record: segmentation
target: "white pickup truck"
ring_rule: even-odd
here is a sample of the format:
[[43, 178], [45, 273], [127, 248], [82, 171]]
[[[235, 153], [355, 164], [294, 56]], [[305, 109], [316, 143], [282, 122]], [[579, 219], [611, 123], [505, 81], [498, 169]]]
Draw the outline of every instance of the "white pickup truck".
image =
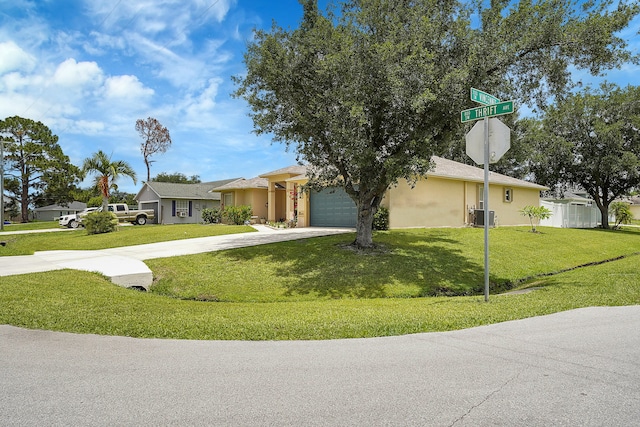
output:
[[99, 209], [98, 207], [91, 207], [85, 209], [77, 214], [70, 214], [59, 217], [59, 225], [62, 227], [74, 228], [78, 228], [81, 224], [81, 218], [87, 215], [88, 213], [93, 212]]

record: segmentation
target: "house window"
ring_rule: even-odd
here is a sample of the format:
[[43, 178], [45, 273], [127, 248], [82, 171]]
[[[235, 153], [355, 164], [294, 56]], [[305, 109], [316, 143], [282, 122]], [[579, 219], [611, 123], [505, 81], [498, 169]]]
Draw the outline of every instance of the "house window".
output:
[[233, 194], [231, 193], [226, 193], [222, 196], [224, 196], [223, 201], [224, 206], [233, 206]]
[[504, 202], [507, 203], [511, 203], [512, 201], [513, 196], [513, 192], [512, 188], [504, 188]]
[[483, 185], [479, 185], [478, 188], [478, 209], [483, 210], [484, 208], [484, 187]]
[[187, 216], [189, 212], [189, 206], [188, 201], [184, 200], [177, 200], [176, 203], [176, 212], [177, 216]]

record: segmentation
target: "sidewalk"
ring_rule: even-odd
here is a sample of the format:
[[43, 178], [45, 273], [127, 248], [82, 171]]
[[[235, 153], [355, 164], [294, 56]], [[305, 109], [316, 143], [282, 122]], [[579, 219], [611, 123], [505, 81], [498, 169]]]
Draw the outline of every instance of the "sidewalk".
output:
[[353, 232], [353, 229], [337, 228], [318, 228], [312, 227], [275, 230], [263, 225], [252, 225], [258, 232], [196, 238], [91, 251], [62, 250], [37, 252], [33, 255], [0, 257], [0, 276], [4, 276], [58, 270], [67, 268], [101, 273], [109, 277], [113, 283], [123, 286], [148, 289], [152, 282], [152, 273], [143, 260], [187, 255], [301, 239]]

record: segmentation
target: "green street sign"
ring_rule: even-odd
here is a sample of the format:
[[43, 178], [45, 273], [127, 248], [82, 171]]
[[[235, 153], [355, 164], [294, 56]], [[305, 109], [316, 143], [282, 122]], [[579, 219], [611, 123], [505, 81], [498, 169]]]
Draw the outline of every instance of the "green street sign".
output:
[[500, 103], [500, 100], [494, 96], [474, 88], [471, 88], [470, 94], [471, 96], [471, 100], [479, 103], [483, 105], [492, 105]]
[[514, 109], [513, 101], [504, 101], [496, 104], [473, 108], [461, 112], [461, 120], [463, 123], [466, 122], [485, 118], [486, 117], [491, 117], [513, 113]]

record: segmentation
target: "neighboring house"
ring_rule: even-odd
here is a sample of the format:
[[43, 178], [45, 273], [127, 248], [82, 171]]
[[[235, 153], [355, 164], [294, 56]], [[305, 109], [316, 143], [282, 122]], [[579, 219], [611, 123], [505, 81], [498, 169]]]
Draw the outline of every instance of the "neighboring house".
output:
[[213, 187], [217, 187], [237, 179], [233, 179], [193, 184], [182, 184], [150, 181], [145, 183], [142, 188], [135, 197], [140, 209], [153, 209], [155, 213], [155, 223], [165, 224], [184, 223], [202, 223], [202, 210], [206, 208], [211, 209], [220, 207], [220, 192], [210, 192]]
[[630, 205], [630, 209], [634, 219], [640, 219], [640, 196], [633, 196], [629, 198]]
[[33, 209], [33, 219], [41, 221], [55, 221], [60, 217], [65, 215], [74, 214], [83, 211], [87, 207], [86, 203], [81, 202], [77, 201], [73, 201], [66, 206], [56, 205], [51, 205]]
[[552, 212], [551, 217], [540, 221], [540, 226], [547, 226], [563, 228], [594, 228], [601, 224], [601, 213], [587, 193], [583, 191], [567, 191], [559, 198], [545, 198], [539, 203]]
[[[382, 205], [389, 209], [389, 222], [391, 228], [463, 226], [473, 224], [483, 207], [483, 191], [484, 173], [482, 169], [434, 156], [435, 169], [427, 174], [427, 179], [421, 178], [412, 186], [403, 180], [386, 192]], [[265, 211], [269, 221], [296, 220], [298, 226], [331, 226], [354, 227], [356, 223], [356, 206], [342, 188], [328, 188], [321, 191], [302, 191], [300, 187], [307, 182], [305, 166], [292, 166], [263, 174], [251, 180], [242, 180], [212, 189], [220, 192], [224, 205], [252, 205], [255, 216], [263, 216]], [[489, 173], [490, 195], [489, 208], [497, 225], [526, 225], [528, 220], [520, 214], [519, 210], [528, 205], [538, 206], [540, 202], [540, 192], [549, 188], [496, 173]], [[245, 196], [245, 190], [251, 190], [251, 200]]]

